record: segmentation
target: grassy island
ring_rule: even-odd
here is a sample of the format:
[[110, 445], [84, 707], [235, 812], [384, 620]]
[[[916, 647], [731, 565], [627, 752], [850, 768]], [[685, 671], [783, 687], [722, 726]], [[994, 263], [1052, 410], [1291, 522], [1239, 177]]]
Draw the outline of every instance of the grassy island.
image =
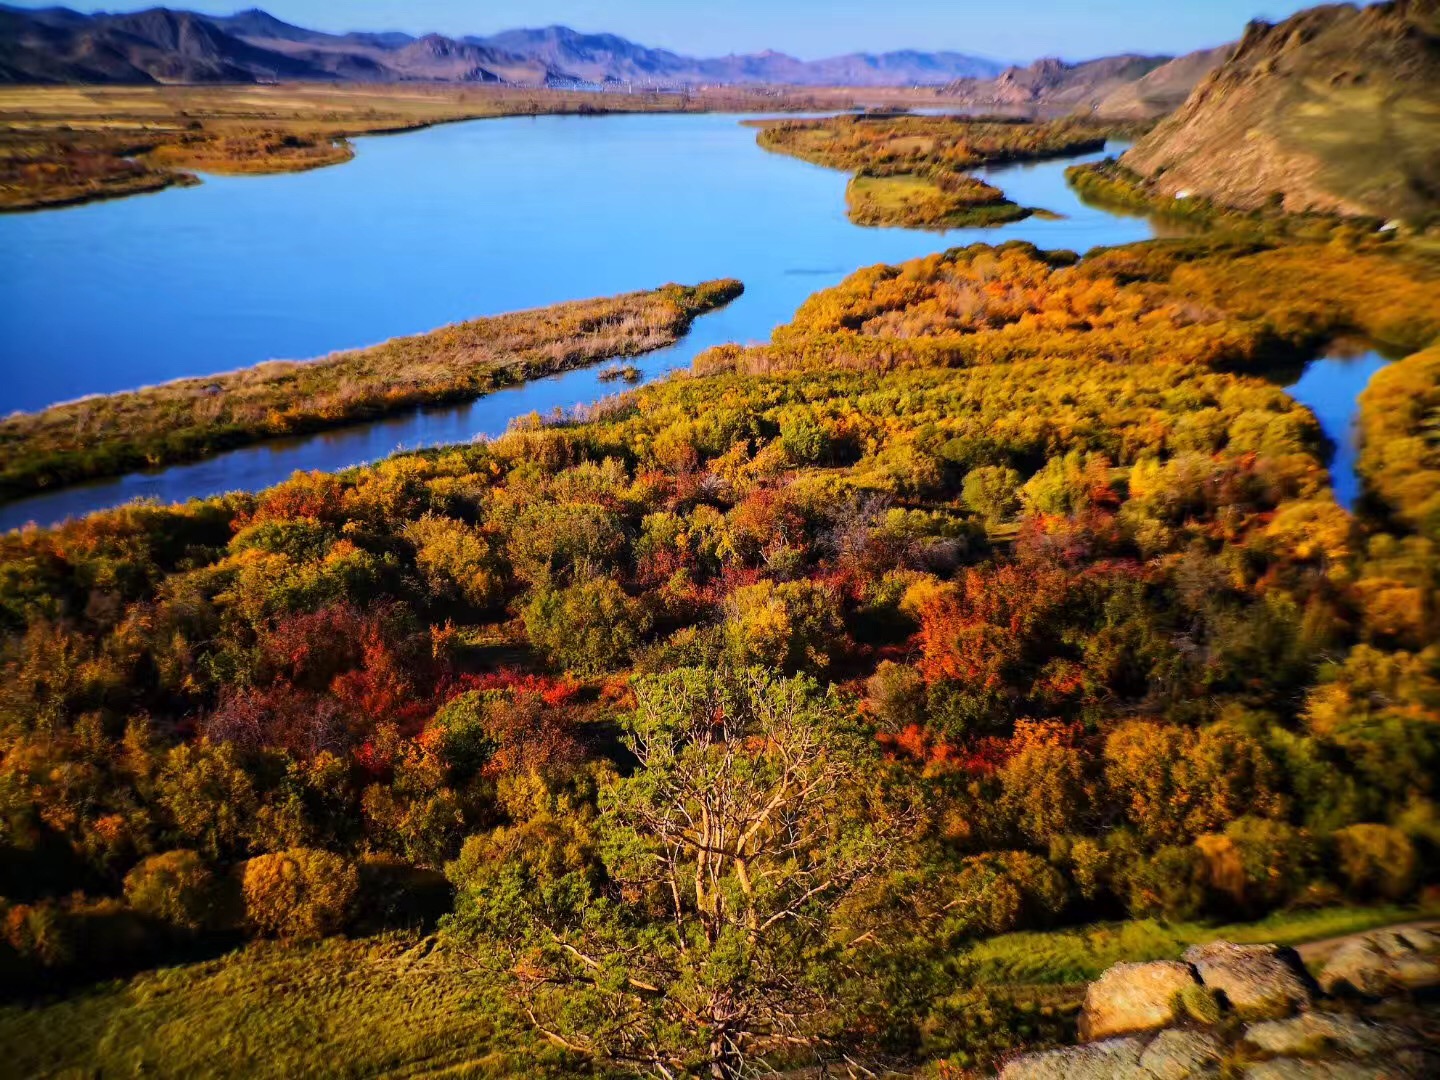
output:
[[912, 174], [874, 176], [863, 173], [852, 178], [847, 188], [847, 202], [850, 219], [859, 226], [904, 226], [924, 222], [926, 227], [941, 229], [995, 225], [1022, 219], [1032, 212], [1009, 201], [1000, 190], [973, 177], [961, 176], [932, 179]]
[[699, 316], [729, 302], [744, 290], [739, 281], [722, 280], [691, 287], [671, 285], [655, 290], [481, 319], [313, 361], [267, 363], [232, 373], [185, 379], [141, 390], [92, 397], [0, 420], [0, 497], [192, 459], [269, 438], [336, 427], [417, 406], [467, 400], [520, 381], [611, 358], [639, 355], [675, 343]]
[[859, 225], [941, 229], [995, 225], [1026, 218], [1032, 211], [1010, 202], [1000, 190], [968, 174], [970, 170], [986, 165], [1063, 156], [1104, 149], [1106, 131], [1078, 120], [1037, 123], [989, 118], [932, 117], [897, 114], [876, 114], [811, 120], [785, 120], [760, 123], [759, 145], [831, 168], [856, 173], [846, 190], [850, 219]]

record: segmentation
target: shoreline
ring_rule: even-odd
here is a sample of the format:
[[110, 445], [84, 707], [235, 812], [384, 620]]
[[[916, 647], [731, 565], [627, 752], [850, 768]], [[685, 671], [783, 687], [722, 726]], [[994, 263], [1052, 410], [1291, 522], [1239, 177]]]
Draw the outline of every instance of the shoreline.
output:
[[[142, 87], [21, 86], [0, 89], [0, 213], [34, 213], [202, 184], [197, 172], [218, 175], [283, 175], [348, 163], [355, 155], [349, 140], [373, 136], [401, 135], [451, 123], [529, 116], [580, 116], [789, 113], [850, 110], [863, 98], [896, 99], [917, 108], [931, 99], [915, 92], [888, 94], [864, 88], [783, 88], [778, 95], [763, 88], [720, 89], [684, 95], [647, 91], [636, 94], [504, 87], [483, 90], [439, 84], [388, 84], [341, 86], [281, 83]], [[67, 186], [77, 189], [58, 196], [48, 193]], [[84, 105], [74, 104], [77, 89]]]
[[657, 351], [679, 342], [697, 318], [726, 305], [743, 293], [743, 284], [731, 279], [571, 302], [463, 322], [371, 346], [301, 361], [270, 361], [220, 374], [191, 376], [140, 389], [91, 396], [0, 419], [0, 443], [12, 465], [0, 473], [0, 505], [93, 481], [123, 477], [133, 472], [193, 462], [272, 439], [308, 435], [377, 420], [414, 408], [472, 401], [500, 389], [583, 366]]

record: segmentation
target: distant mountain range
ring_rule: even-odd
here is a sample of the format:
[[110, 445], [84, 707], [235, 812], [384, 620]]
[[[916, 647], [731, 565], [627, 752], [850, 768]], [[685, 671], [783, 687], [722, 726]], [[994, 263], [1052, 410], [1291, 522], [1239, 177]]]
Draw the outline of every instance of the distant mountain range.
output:
[[324, 33], [290, 25], [258, 9], [223, 18], [161, 8], [130, 14], [84, 14], [66, 8], [24, 9], [0, 5], [0, 83], [135, 83], [264, 82], [285, 80], [462, 82], [541, 86], [623, 83], [657, 86], [764, 84], [876, 86], [895, 85], [942, 85], [961, 78], [992, 79], [1004, 66], [986, 59], [952, 52], [902, 52], [851, 55], [807, 62], [778, 52], [699, 59], [645, 47], [610, 34], [583, 34], [564, 27], [516, 30], [487, 37], [412, 36], [404, 33]]
[[1233, 44], [1178, 57], [1125, 54], [1072, 64], [1053, 58], [1042, 59], [1027, 67], [1010, 67], [993, 78], [962, 78], [946, 86], [945, 94], [968, 107], [1040, 109], [1063, 112], [1088, 109], [1105, 117], [1143, 119], [1162, 115], [1180, 106], [1196, 86], [1231, 54]]

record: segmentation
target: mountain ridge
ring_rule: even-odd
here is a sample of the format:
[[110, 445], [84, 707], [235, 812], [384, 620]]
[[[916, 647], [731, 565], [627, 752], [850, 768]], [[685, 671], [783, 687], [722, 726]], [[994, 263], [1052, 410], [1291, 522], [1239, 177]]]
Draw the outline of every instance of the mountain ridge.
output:
[[1279, 23], [1252, 22], [1230, 57], [1201, 82], [1184, 104], [1122, 158], [1125, 165], [1148, 180], [1158, 194], [1171, 197], [1188, 192], [1245, 211], [1277, 204], [1291, 212], [1315, 211], [1397, 217], [1419, 222], [1435, 216], [1440, 205], [1440, 0], [1392, 0], [1368, 6], [1335, 4], [1309, 9]]
[[957, 52], [908, 50], [880, 54], [858, 53], [807, 62], [776, 51], [700, 59], [641, 45], [614, 34], [585, 34], [563, 26], [510, 30], [487, 36], [412, 35], [398, 32], [332, 34], [289, 24], [256, 7], [227, 16], [211, 16], [159, 7], [137, 13], [88, 15], [61, 7], [29, 10], [0, 4], [0, 81], [53, 83], [256, 82], [283, 80], [492, 82], [524, 86], [622, 83], [673, 87], [759, 83], [803, 85], [941, 85], [957, 78], [991, 76], [1001, 71], [999, 62]]
[[962, 78], [944, 87], [944, 95], [968, 107], [1060, 111], [1086, 111], [1119, 119], [1147, 119], [1156, 117], [1180, 105], [1195, 86], [1226, 56], [1233, 46], [1223, 46], [1217, 49], [1202, 50], [1180, 57], [1128, 53], [1071, 63], [1054, 57], [1042, 58], [1027, 66], [1011, 66], [991, 79]]

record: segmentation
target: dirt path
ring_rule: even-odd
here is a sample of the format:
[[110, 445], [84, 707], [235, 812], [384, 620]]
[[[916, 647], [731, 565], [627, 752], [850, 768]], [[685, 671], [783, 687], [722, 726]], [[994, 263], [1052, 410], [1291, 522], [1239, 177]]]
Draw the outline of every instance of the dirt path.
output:
[[1400, 931], [1412, 929], [1440, 930], [1440, 919], [1424, 919], [1373, 928], [1369, 930], [1311, 942], [1296, 946], [1297, 951], [1307, 966], [1313, 968], [1318, 965], [1322, 965], [1342, 946], [1352, 941], [1383, 931]]

